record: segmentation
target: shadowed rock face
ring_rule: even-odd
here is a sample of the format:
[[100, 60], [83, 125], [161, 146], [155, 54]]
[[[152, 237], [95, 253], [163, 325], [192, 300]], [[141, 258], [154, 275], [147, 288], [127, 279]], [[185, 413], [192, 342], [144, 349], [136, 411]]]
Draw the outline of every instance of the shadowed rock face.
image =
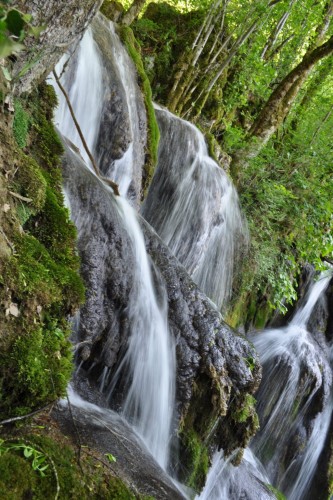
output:
[[165, 472], [159, 467], [148, 451], [144, 447], [130, 426], [116, 413], [85, 402], [74, 396], [74, 400], [70, 395], [71, 407], [70, 412], [66, 402], [58, 406], [53, 412], [53, 416], [60, 424], [62, 431], [66, 434], [71, 436], [75, 442], [79, 436], [81, 444], [89, 446], [103, 454], [109, 454], [111, 451], [116, 460], [112, 465], [113, 472], [138, 493], [162, 500], [172, 499], [180, 500], [185, 498], [177, 489]]
[[[249, 343], [226, 325], [213, 305], [191, 280], [185, 270], [146, 222], [141, 220], [147, 250], [154, 264], [165, 281], [168, 297], [170, 330], [176, 341], [177, 365], [177, 395], [178, 417], [185, 417], [192, 411], [191, 423], [203, 434], [207, 433], [207, 418], [220, 422], [214, 432], [216, 444], [228, 450], [244, 445], [254, 430], [253, 414], [242, 423], [237, 424], [234, 415], [244, 404], [247, 394], [255, 391], [260, 381], [260, 370], [257, 355]], [[80, 312], [77, 329], [78, 357], [92, 382], [97, 384], [106, 366], [112, 375], [124, 352], [128, 335], [127, 307], [133, 276], [133, 257], [131, 245], [117, 208], [117, 202], [110, 190], [88, 170], [78, 156], [67, 147], [64, 162], [64, 187], [70, 206], [72, 218], [78, 229], [78, 249], [82, 262], [81, 271], [87, 287], [87, 300]], [[118, 388], [118, 395], [121, 400], [121, 388]]]
[[[24, 72], [15, 88], [16, 93], [20, 93], [29, 91], [33, 82], [42, 80], [52, 69], [70, 44], [74, 44], [79, 40], [86, 28], [100, 7], [102, 0], [86, 0], [83, 2], [80, 0], [35, 0], [27, 2], [24, 0], [15, 0], [10, 6], [20, 10], [33, 16], [33, 25], [46, 27], [37, 41], [34, 37], [26, 40], [27, 50], [19, 54], [17, 60], [14, 65], [13, 72], [14, 76], [18, 74], [23, 70]], [[29, 65], [29, 70], [25, 68]]]

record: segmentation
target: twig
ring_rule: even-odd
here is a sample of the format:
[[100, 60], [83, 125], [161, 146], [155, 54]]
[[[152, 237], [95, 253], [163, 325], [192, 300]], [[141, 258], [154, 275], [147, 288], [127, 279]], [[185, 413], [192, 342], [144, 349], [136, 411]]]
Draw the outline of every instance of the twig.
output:
[[7, 419], [0, 422], [0, 426], [3, 425], [17, 421], [31, 417], [38, 413], [42, 412], [43, 411], [55, 403], [55, 401], [54, 401], [50, 403], [41, 408], [34, 411], [28, 414], [20, 416]]
[[20, 200], [24, 201], [28, 203], [32, 202], [33, 200], [30, 198], [25, 197], [17, 193], [10, 191], [8, 192], [14, 197]]
[[15, 248], [14, 246], [9, 240], [5, 233], [2, 229], [3, 228], [0, 228], [0, 232], [3, 236], [5, 239], [7, 243], [11, 249], [13, 253], [15, 252]]
[[90, 151], [84, 137], [81, 129], [77, 120], [72, 106], [70, 100], [66, 91], [62, 85], [57, 74], [55, 70], [53, 70], [53, 74], [57, 84], [64, 96], [66, 101], [72, 118], [76, 128], [81, 140], [83, 146], [90, 160], [94, 170], [97, 176], [101, 178], [105, 182], [106, 182], [111, 186], [113, 190], [115, 195], [120, 196], [118, 185], [111, 180], [105, 178], [100, 175], [99, 169], [95, 161], [93, 156]]

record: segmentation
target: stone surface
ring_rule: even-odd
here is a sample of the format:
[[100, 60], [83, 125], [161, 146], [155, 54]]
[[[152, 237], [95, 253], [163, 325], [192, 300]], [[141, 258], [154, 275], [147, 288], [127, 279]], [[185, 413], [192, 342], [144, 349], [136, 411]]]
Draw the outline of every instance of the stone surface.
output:
[[[168, 297], [170, 330], [176, 341], [177, 365], [177, 394], [178, 416], [184, 418], [189, 411], [202, 408], [191, 420], [197, 429], [207, 427], [206, 417], [220, 419], [215, 433], [218, 445], [230, 450], [238, 446], [243, 446], [253, 432], [252, 421], [236, 425], [228, 403], [233, 399], [233, 411], [237, 410], [237, 401], [241, 406], [247, 393], [252, 393], [257, 389], [260, 378], [260, 369], [257, 355], [249, 342], [226, 325], [212, 303], [197, 287], [180, 264], [145, 221], [141, 219], [147, 250], [165, 280]], [[76, 153], [67, 148], [64, 163], [64, 187], [71, 211], [71, 215], [78, 229], [78, 249], [82, 262], [82, 272], [87, 288], [87, 301], [81, 310], [77, 324], [77, 344], [78, 363], [84, 362], [83, 366], [92, 382], [96, 384], [105, 367], [113, 369], [122, 357], [128, 334], [126, 308], [131, 287], [133, 268], [133, 256], [128, 237], [122, 224], [114, 197], [109, 189], [86, 168]]]
[[31, 1], [21, 0], [14, 0], [11, 6], [21, 11], [33, 15], [32, 24], [36, 26], [45, 26], [45, 30], [41, 34], [37, 41], [34, 37], [26, 37], [25, 44], [27, 49], [18, 55], [17, 59], [13, 67], [13, 76], [20, 75], [20, 78], [15, 87], [15, 92], [18, 94], [29, 91], [32, 84], [40, 81], [48, 75], [69, 45], [76, 43], [82, 36], [87, 26], [97, 12], [103, 0], [35, 0]]

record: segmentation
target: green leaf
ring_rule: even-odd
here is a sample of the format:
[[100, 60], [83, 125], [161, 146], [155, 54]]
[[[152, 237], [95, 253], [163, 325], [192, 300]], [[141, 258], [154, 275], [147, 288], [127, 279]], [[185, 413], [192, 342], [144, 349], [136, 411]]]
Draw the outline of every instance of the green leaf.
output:
[[117, 461], [116, 457], [112, 454], [110, 453], [106, 453], [105, 455], [110, 462], [115, 462]]
[[36, 38], [38, 38], [42, 32], [46, 29], [46, 26], [44, 25], [40, 25], [42, 26], [29, 26], [28, 29], [28, 33]]
[[1, 66], [1, 69], [3, 74], [6, 79], [6, 80], [10, 82], [12, 79], [11, 75], [6, 67]]
[[16, 36], [19, 37], [24, 27], [25, 22], [24, 21], [20, 12], [15, 9], [13, 9], [8, 12], [6, 20], [8, 30]]
[[25, 447], [23, 451], [25, 457], [27, 458], [31, 457], [33, 453], [33, 449], [30, 447]]
[[0, 32], [0, 58], [5, 58], [24, 49], [23, 45], [12, 40], [4, 35]]

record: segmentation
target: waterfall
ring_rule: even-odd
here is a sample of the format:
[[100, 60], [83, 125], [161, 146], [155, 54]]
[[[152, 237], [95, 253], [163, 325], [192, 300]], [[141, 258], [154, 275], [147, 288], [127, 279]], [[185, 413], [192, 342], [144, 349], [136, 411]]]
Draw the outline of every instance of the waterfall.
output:
[[[94, 152], [96, 144], [103, 104], [102, 67], [101, 57], [97, 46], [94, 41], [91, 28], [89, 27], [77, 49], [71, 56], [65, 54], [55, 68], [58, 76], [60, 76], [64, 87], [65, 87], [75, 114], [87, 144], [90, 151]], [[82, 156], [88, 165], [92, 167], [88, 156], [82, 144], [78, 133], [73, 121], [66, 101], [62, 93], [51, 77], [51, 81], [56, 91], [59, 103], [55, 116], [55, 122], [64, 136], [68, 138], [73, 144], [79, 148]]]
[[[115, 198], [110, 188], [100, 180], [101, 198], [107, 192], [110, 206], [117, 210], [129, 238], [134, 259], [134, 275], [131, 293], [126, 313], [130, 332], [127, 350], [111, 382], [109, 380], [110, 375], [106, 367], [101, 380], [101, 390], [106, 389], [106, 385], [110, 383], [109, 395], [112, 400], [114, 387], [121, 382], [126, 392], [121, 413], [133, 426], [157, 461], [165, 470], [168, 466], [171, 425], [174, 410], [175, 388], [175, 351], [168, 329], [167, 300], [165, 286], [157, 270], [153, 269], [146, 251], [144, 239], [134, 210], [123, 197]], [[139, 117], [135, 103], [136, 92], [134, 86], [135, 80], [131, 71], [133, 65], [115, 33], [113, 24], [100, 19], [94, 29], [89, 28], [73, 55], [68, 60], [68, 55], [64, 56], [55, 69], [61, 77], [70, 99], [77, 119], [90, 149], [101, 167], [104, 150], [99, 150], [99, 137], [101, 133], [103, 108], [109, 89], [103, 87], [103, 75], [102, 56], [94, 38], [99, 36], [98, 29], [108, 30], [110, 46], [114, 57], [118, 63], [118, 81], [125, 96], [124, 100], [129, 118], [129, 129], [131, 140], [122, 157], [117, 160], [109, 160], [105, 174], [110, 176], [119, 183], [121, 195], [125, 196], [130, 193], [130, 186], [134, 173], [140, 130]], [[89, 167], [89, 162], [73, 123], [64, 98], [55, 85], [58, 94], [59, 104], [55, 119], [61, 133], [79, 149], [82, 157]], [[76, 213], [75, 204], [69, 193], [65, 192], [66, 199], [69, 204], [72, 217], [79, 232], [91, 224], [87, 214]], [[94, 172], [90, 172], [91, 177], [96, 179]]]
[[227, 301], [231, 293], [234, 262], [238, 251], [247, 241], [247, 228], [240, 211], [237, 193], [225, 172], [209, 157], [204, 137], [198, 129], [188, 122], [180, 119], [166, 110], [156, 107], [156, 113], [161, 134], [157, 168], [142, 211], [144, 217], [152, 225], [163, 240], [167, 244], [202, 290], [212, 299], [219, 308]]
[[[120, 193], [130, 201], [132, 205], [137, 206], [140, 195], [141, 183], [141, 172], [144, 162], [146, 137], [144, 103], [136, 81], [136, 72], [133, 63], [115, 31], [114, 24], [99, 15], [87, 30], [78, 46], [69, 54], [65, 54], [56, 66], [56, 71], [69, 97], [74, 113], [90, 150], [102, 174], [118, 183]], [[55, 118], [55, 122], [63, 134], [79, 149], [84, 160], [90, 166], [90, 161], [84, 149], [68, 108], [65, 98], [51, 75], [50, 80], [56, 91], [59, 103]], [[122, 122], [118, 121], [120, 113], [124, 117]]]
[[[321, 421], [326, 416], [325, 407], [330, 407], [329, 396], [332, 380], [329, 356], [306, 329], [306, 324], [317, 301], [326, 288], [331, 278], [331, 275], [321, 278], [318, 282], [313, 284], [303, 305], [285, 328], [272, 329], [253, 335], [251, 338], [259, 354], [263, 369], [263, 380], [258, 393], [258, 412], [261, 419], [261, 430], [254, 438], [252, 448], [255, 454], [263, 463], [273, 483], [284, 491], [288, 485], [296, 483], [306, 461], [308, 470], [306, 478], [310, 481], [315, 471], [316, 461], [313, 461], [311, 467], [306, 459], [306, 450], [313, 442], [312, 436], [317, 426], [322, 427]], [[287, 462], [292, 464], [282, 476], [280, 472], [280, 465], [285, 459], [287, 448], [294, 459]], [[302, 447], [294, 442], [296, 434], [303, 443]], [[318, 411], [317, 422], [311, 422]], [[313, 448], [310, 453], [316, 454]], [[302, 493], [297, 489], [297, 495]]]
[[[313, 283], [302, 305], [286, 327], [265, 330], [251, 335], [252, 340], [259, 354], [263, 369], [263, 379], [257, 395], [258, 401], [257, 409], [261, 425], [251, 444], [251, 449], [246, 449], [243, 461], [239, 467], [231, 465], [232, 457], [225, 461], [222, 453], [216, 453], [204, 489], [198, 500], [212, 500], [241, 498], [244, 490], [249, 500], [272, 498], [268, 489], [262, 491], [262, 483], [272, 484], [286, 494], [288, 500], [298, 500], [306, 497], [306, 493], [316, 471], [319, 457], [324, 445], [331, 419], [333, 407], [331, 366], [333, 353], [332, 347], [320, 345], [305, 327], [316, 304], [325, 291], [331, 278], [331, 273], [325, 273], [317, 282]], [[283, 468], [284, 460], [287, 465]]]
[[[118, 198], [117, 203], [125, 227], [130, 237], [135, 257], [135, 278], [128, 308], [128, 314], [131, 332], [129, 343], [126, 353], [116, 373], [113, 378], [112, 387], [116, 385], [119, 378], [124, 374], [130, 382], [123, 409], [123, 413], [126, 419], [132, 423], [159, 464], [166, 470], [169, 456], [169, 443], [175, 396], [175, 356], [174, 347], [168, 331], [167, 300], [165, 288], [157, 270], [153, 270], [155, 275], [153, 280], [151, 264], [146, 251], [144, 239], [135, 212], [124, 199]], [[161, 295], [157, 298], [156, 287]]]
[[[167, 469], [168, 465], [171, 429], [175, 400], [175, 352], [174, 345], [169, 333], [167, 299], [165, 285], [156, 269], [154, 269], [146, 251], [144, 239], [135, 211], [124, 198], [114, 196], [112, 190], [91, 171], [87, 167], [73, 149], [72, 151], [82, 171], [82, 176], [87, 176], [87, 182], [92, 186], [97, 183], [100, 201], [109, 218], [118, 217], [120, 224], [128, 236], [133, 257], [133, 277], [129, 299], [125, 313], [129, 332], [128, 346], [115, 374], [106, 367], [100, 381], [100, 389], [107, 392], [112, 403], [115, 387], [120, 382], [124, 397], [120, 411], [127, 421], [132, 425], [162, 468]], [[66, 199], [70, 209], [71, 217], [77, 228], [79, 240], [94, 232], [93, 218], [80, 210], [80, 205], [75, 198], [75, 192], [71, 185], [65, 189]], [[99, 211], [99, 207], [94, 201], [94, 208]]]
[[265, 486], [265, 484], [269, 484], [269, 480], [263, 467], [253, 454], [249, 448], [246, 448], [242, 462], [238, 467], [232, 465], [232, 461], [237, 452], [234, 452], [228, 459], [224, 459], [223, 452], [221, 451], [214, 454], [211, 467], [208, 473], [205, 487], [201, 494], [195, 500], [234, 500], [244, 498], [248, 500], [271, 500], [275, 498]]
[[[102, 208], [109, 207], [109, 218], [118, 217], [129, 241], [133, 279], [126, 309], [120, 312], [129, 330], [128, 339], [114, 355], [111, 338], [109, 358], [120, 356], [116, 365], [105, 363], [99, 379], [100, 389], [119, 409], [122, 415], [135, 430], [162, 468], [167, 471], [175, 403], [175, 345], [169, 333], [167, 293], [162, 277], [148, 256], [138, 217], [132, 206], [139, 205], [145, 138], [145, 124], [140, 113], [139, 92], [135, 82], [133, 65], [121, 44], [113, 25], [99, 17], [87, 31], [78, 47], [69, 55], [64, 56], [56, 68], [67, 91], [82, 131], [103, 175], [119, 182], [121, 197], [115, 198], [110, 188], [89, 169], [90, 165], [62, 95], [57, 88], [59, 103], [56, 120], [61, 132], [81, 151], [79, 155], [71, 145], [72, 153], [82, 165], [82, 173], [98, 186]], [[331, 353], [328, 346], [314, 338], [307, 329], [307, 322], [318, 299], [325, 290], [330, 277], [324, 277], [313, 285], [303, 305], [287, 327], [252, 334], [251, 339], [259, 352], [264, 369], [264, 379], [258, 394], [258, 410], [261, 417], [261, 430], [245, 453], [241, 466], [237, 469], [221, 452], [216, 453], [200, 500], [242, 497], [245, 493], [249, 499], [272, 498], [272, 494], [263, 483], [272, 483], [287, 493], [290, 500], [302, 498], [313, 477], [328, 430], [333, 407], [331, 389]], [[195, 126], [156, 106], [156, 112], [161, 134], [158, 165], [142, 212], [203, 291], [221, 308], [230, 298], [234, 265], [247, 242], [247, 228], [240, 210], [236, 191], [225, 172], [209, 156], [203, 135]], [[86, 242], [95, 231], [91, 216], [79, 208], [71, 192], [65, 191], [65, 196], [80, 237]], [[116, 69], [110, 69], [106, 55], [118, 63]], [[100, 207], [97, 201], [91, 210], [98, 211]], [[104, 335], [105, 331], [98, 331], [96, 337]], [[195, 341], [195, 333], [186, 341]], [[116, 86], [120, 94], [114, 97]]]

